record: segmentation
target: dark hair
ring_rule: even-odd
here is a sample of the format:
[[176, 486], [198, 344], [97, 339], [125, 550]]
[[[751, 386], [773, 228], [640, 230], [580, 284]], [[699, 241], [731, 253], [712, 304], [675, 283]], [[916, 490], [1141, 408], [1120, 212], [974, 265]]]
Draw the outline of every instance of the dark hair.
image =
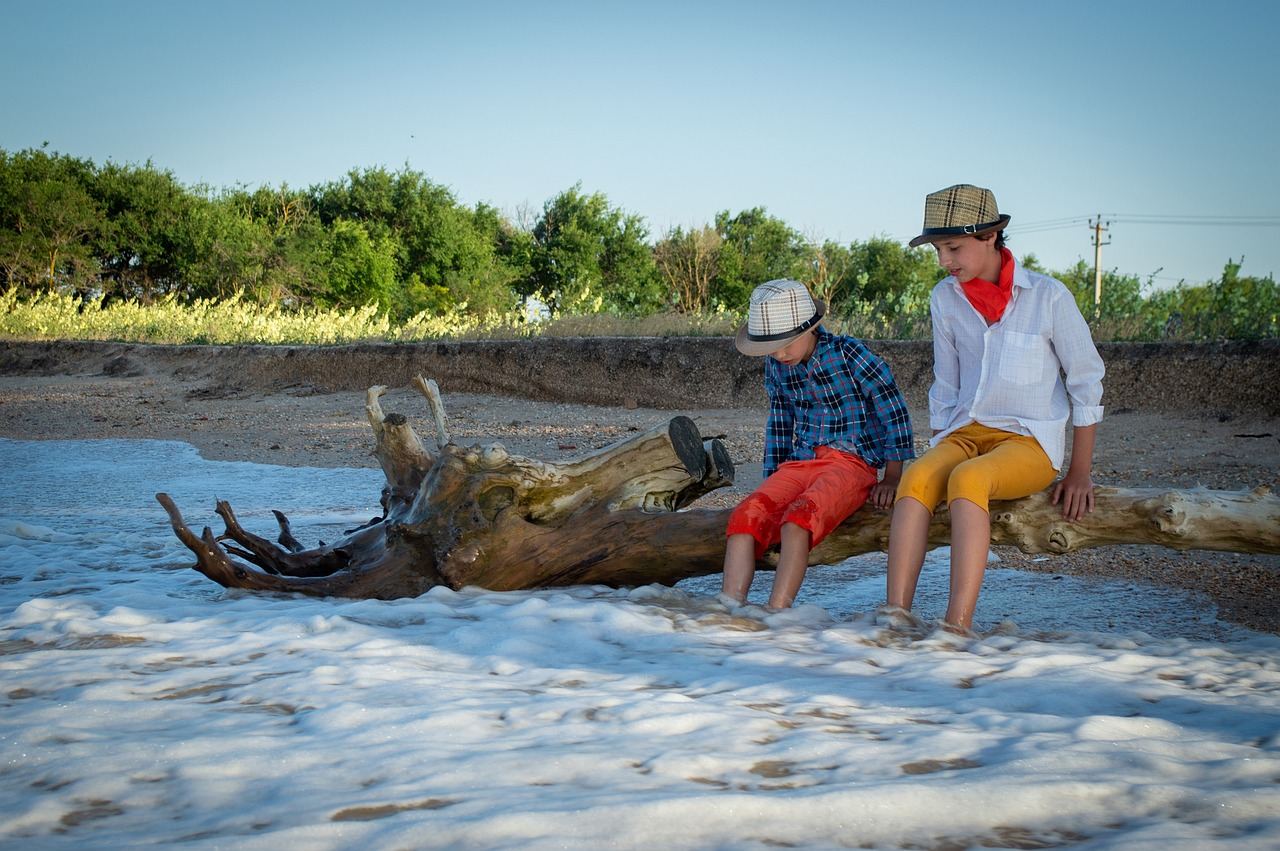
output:
[[[1004, 228], [994, 232], [994, 247], [998, 250], [1005, 248], [1006, 239]], [[988, 239], [991, 231], [983, 234], [979, 234], [973, 237], [985, 241]]]

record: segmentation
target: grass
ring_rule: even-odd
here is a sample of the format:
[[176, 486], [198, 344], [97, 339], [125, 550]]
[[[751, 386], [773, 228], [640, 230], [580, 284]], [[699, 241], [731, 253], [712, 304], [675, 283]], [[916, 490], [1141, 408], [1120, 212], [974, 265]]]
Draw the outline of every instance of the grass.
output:
[[[743, 321], [743, 314], [727, 310], [694, 314], [662, 312], [638, 318], [599, 312], [566, 313], [534, 321], [518, 312], [477, 316], [460, 311], [444, 315], [421, 314], [399, 324], [372, 307], [337, 310], [286, 309], [274, 304], [260, 304], [241, 297], [183, 303], [171, 297], [147, 304], [131, 301], [104, 303], [98, 300], [53, 293], [25, 299], [11, 291], [0, 296], [0, 339], [29, 341], [78, 340], [180, 345], [338, 345], [365, 342], [411, 342], [526, 339], [537, 337], [610, 337], [733, 336]], [[1205, 314], [1212, 322], [1206, 324], [1198, 314], [1173, 328], [1166, 318], [1137, 314], [1119, 317], [1105, 315], [1091, 325], [1097, 341], [1127, 341], [1245, 339], [1276, 336], [1274, 319], [1245, 335], [1232, 331], [1244, 326], [1219, 313]], [[867, 340], [930, 340], [931, 326], [926, 304], [904, 305], [861, 305], [846, 316], [829, 316], [825, 323], [830, 330]], [[1249, 314], [1256, 319], [1256, 306]]]

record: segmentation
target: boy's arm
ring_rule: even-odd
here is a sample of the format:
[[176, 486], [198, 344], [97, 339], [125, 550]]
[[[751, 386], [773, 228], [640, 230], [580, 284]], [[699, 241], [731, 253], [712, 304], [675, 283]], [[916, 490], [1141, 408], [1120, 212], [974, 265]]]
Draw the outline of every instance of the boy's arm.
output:
[[914, 456], [913, 435], [910, 416], [906, 403], [887, 363], [867, 349], [861, 369], [855, 370], [853, 375], [860, 380], [862, 397], [870, 404], [866, 411], [867, 415], [878, 420], [884, 428], [884, 445], [877, 449], [885, 463], [883, 477], [872, 488], [866, 500], [874, 507], [884, 509], [892, 507], [905, 462]]
[[868, 500], [875, 508], [886, 509], [892, 507], [904, 465], [902, 460], [890, 460], [886, 462], [884, 476], [871, 490]]
[[1053, 303], [1053, 318], [1052, 345], [1063, 373], [1064, 385], [1071, 403], [1073, 426], [1085, 426], [1100, 422], [1103, 417], [1102, 397], [1105, 366], [1092, 339], [1090, 329], [1069, 292], [1063, 286], [1062, 293]]
[[959, 352], [951, 323], [942, 308], [942, 294], [939, 287], [935, 287], [930, 304], [930, 314], [933, 319], [934, 380], [928, 392], [928, 398], [931, 430], [936, 434], [948, 426], [959, 395], [960, 377], [960, 365]]
[[763, 463], [763, 477], [767, 478], [774, 473], [781, 464], [788, 460], [792, 445], [792, 425], [790, 419], [771, 414], [766, 425], [765, 443]]
[[1094, 510], [1095, 501], [1091, 475], [1097, 426], [1103, 415], [1101, 400], [1103, 390], [1101, 381], [1105, 373], [1105, 366], [1097, 351], [1088, 326], [1072, 297], [1063, 286], [1063, 295], [1053, 301], [1054, 319], [1053, 344], [1064, 374], [1064, 382], [1072, 408], [1073, 436], [1071, 460], [1065, 476], [1054, 488], [1053, 501], [1055, 505], [1061, 500], [1063, 517], [1076, 523]]
[[[885, 429], [885, 445], [879, 448], [883, 458], [888, 462], [902, 462], [914, 458], [914, 440], [910, 414], [904, 398], [887, 363], [868, 351], [863, 370], [858, 371], [861, 380], [863, 397], [871, 404], [865, 413], [879, 421]], [[899, 463], [899, 475], [902, 469]]]
[[770, 408], [765, 430], [765, 441], [763, 463], [763, 478], [768, 478], [784, 462], [789, 458], [793, 447], [794, 411], [784, 391], [771, 377], [766, 368], [766, 390], [768, 395]]
[[1063, 518], [1076, 523], [1094, 510], [1094, 487], [1091, 477], [1091, 471], [1096, 437], [1097, 423], [1074, 427], [1071, 459], [1066, 475], [1057, 484], [1054, 489], [1052, 503], [1056, 506], [1061, 499]]

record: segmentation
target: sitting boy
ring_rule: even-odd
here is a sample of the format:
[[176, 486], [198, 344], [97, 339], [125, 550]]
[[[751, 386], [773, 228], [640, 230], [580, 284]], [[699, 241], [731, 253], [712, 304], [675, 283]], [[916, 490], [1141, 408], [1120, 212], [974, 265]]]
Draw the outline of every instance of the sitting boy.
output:
[[[929, 530], [935, 510], [945, 501], [951, 517], [950, 596], [943, 627], [963, 634], [970, 632], [991, 545], [990, 500], [1018, 499], [1046, 488], [1063, 471], [1051, 498], [1068, 521], [1078, 522], [1095, 507], [1091, 471], [1097, 426], [1102, 418], [1102, 379], [1106, 370], [1071, 291], [1057, 279], [1024, 268], [1005, 245], [1009, 215], [1000, 213], [992, 190], [961, 183], [926, 196], [923, 232], [908, 245], [932, 244], [947, 275], [933, 288], [930, 306], [934, 338], [934, 382], [930, 390], [931, 448], [906, 470], [896, 501], [890, 532], [885, 613], [890, 621], [911, 608], [928, 546]], [[1073, 424], [1072, 457], [1064, 472], [1067, 422]]]
[[[763, 484], [732, 511], [728, 524], [722, 594], [736, 603], [744, 603], [754, 576], [756, 563], [770, 546], [781, 543], [769, 607], [779, 609], [791, 606], [806, 575], [810, 550], [869, 499], [878, 508], [890, 508], [905, 461], [913, 457], [913, 439], [909, 413], [888, 365], [855, 338], [833, 334], [819, 324], [828, 307], [797, 281], [777, 280], [757, 286], [751, 297], [747, 323], [737, 332], [736, 347], [747, 356], [766, 356], [765, 381], [770, 407], [766, 430]], [[877, 481], [880, 467], [886, 468], [883, 481]]]

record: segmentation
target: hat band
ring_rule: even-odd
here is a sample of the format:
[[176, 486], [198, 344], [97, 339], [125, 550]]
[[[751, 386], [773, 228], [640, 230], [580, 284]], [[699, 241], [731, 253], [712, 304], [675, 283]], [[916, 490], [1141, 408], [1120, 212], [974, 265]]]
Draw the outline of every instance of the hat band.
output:
[[821, 312], [817, 312], [813, 317], [790, 331], [776, 334], [762, 335], [752, 333], [748, 330], [747, 339], [754, 342], [771, 342], [786, 339], [802, 333], [817, 324], [822, 317]]
[[952, 227], [934, 228], [924, 228], [921, 235], [926, 236], [961, 235], [969, 235], [996, 227], [1001, 224], [1003, 219], [998, 219], [995, 221], [984, 224], [968, 225]]

